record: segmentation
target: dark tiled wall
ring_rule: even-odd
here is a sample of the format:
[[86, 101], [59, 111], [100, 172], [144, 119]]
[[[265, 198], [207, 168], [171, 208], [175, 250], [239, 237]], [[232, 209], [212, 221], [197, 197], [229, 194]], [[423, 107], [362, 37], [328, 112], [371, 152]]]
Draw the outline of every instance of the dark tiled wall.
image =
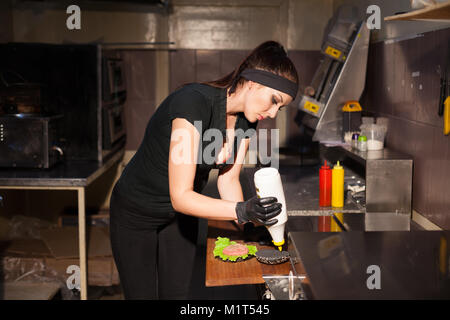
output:
[[172, 91], [184, 84], [192, 82], [198, 82], [215, 80], [229, 73], [245, 58], [248, 53], [246, 50], [206, 50], [183, 49], [179, 50], [170, 51], [170, 91]]
[[137, 150], [143, 138], [146, 126], [156, 107], [155, 76], [156, 72], [155, 65], [156, 62], [155, 51], [149, 50], [128, 50], [122, 52], [122, 56], [125, 63], [127, 94], [127, 100], [125, 106], [125, 113], [127, 133], [127, 137], [126, 150]]
[[295, 65], [299, 78], [299, 91], [296, 99], [286, 111], [288, 112], [288, 142], [288, 146], [294, 149], [298, 149], [301, 143], [302, 135], [300, 128], [296, 121], [297, 112], [299, 112], [297, 107], [302, 94], [305, 88], [311, 84], [315, 72], [319, 66], [322, 56], [322, 54], [317, 50], [312, 51], [300, 50], [290, 51], [288, 55]]
[[366, 88], [362, 98], [363, 108], [374, 115], [388, 117], [390, 121], [386, 143], [388, 147], [412, 155], [414, 159], [413, 192], [413, 209], [444, 229], [450, 229], [450, 136], [443, 136], [443, 118], [437, 115], [438, 109], [440, 78], [440, 71], [444, 72], [448, 57], [447, 53], [450, 36], [450, 28], [429, 32], [415, 38], [391, 43], [379, 42], [370, 44], [367, 73]]

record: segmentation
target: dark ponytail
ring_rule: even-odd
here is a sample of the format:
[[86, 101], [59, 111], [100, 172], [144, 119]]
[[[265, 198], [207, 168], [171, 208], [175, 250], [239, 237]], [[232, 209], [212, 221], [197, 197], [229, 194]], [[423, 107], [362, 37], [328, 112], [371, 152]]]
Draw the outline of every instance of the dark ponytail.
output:
[[284, 77], [298, 84], [298, 75], [294, 65], [288, 57], [286, 52], [280, 43], [273, 41], [268, 41], [261, 44], [252, 51], [240, 64], [235, 70], [222, 78], [217, 80], [203, 83], [214, 87], [223, 88], [229, 88], [229, 94], [234, 93], [237, 87], [242, 84], [247, 80], [240, 76], [241, 72], [246, 69], [258, 69], [268, 71]]

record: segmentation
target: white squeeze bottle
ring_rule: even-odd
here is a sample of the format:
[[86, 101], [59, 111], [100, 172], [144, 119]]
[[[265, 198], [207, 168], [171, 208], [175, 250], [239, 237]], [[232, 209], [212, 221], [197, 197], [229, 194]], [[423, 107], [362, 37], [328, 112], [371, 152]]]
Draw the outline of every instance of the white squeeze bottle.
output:
[[285, 198], [281, 178], [277, 169], [272, 167], [265, 167], [267, 168], [262, 168], [255, 172], [254, 177], [254, 181], [257, 195], [259, 198], [270, 197], [276, 197], [278, 202], [282, 204], [282, 211], [275, 217], [278, 221], [275, 225], [269, 226], [267, 228], [273, 240], [274, 245], [277, 246], [280, 251], [283, 250], [281, 246], [285, 243], [284, 236], [285, 225], [287, 220], [287, 214]]

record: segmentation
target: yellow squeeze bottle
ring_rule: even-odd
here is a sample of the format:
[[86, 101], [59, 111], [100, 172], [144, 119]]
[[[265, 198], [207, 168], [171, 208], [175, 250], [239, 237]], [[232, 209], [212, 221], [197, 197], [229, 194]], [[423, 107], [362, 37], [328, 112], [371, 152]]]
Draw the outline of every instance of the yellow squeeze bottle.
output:
[[344, 205], [344, 170], [343, 168], [338, 161], [336, 165], [333, 167], [332, 172], [332, 190], [331, 203], [332, 207], [343, 207]]

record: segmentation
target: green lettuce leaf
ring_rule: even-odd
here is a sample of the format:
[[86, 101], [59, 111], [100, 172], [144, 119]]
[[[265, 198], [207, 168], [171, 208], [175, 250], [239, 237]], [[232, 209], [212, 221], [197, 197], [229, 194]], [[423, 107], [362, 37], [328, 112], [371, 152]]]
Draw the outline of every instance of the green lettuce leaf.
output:
[[230, 245], [233, 245], [237, 243], [234, 241], [230, 241], [230, 239], [225, 237], [218, 237], [215, 243], [215, 247], [213, 251], [214, 257], [218, 257], [225, 261], [235, 261], [239, 258], [244, 259], [248, 258], [248, 257], [256, 254], [257, 250], [256, 246], [252, 245], [246, 245], [248, 249], [249, 250], [247, 254], [240, 256], [230, 256], [223, 253], [223, 249]]

